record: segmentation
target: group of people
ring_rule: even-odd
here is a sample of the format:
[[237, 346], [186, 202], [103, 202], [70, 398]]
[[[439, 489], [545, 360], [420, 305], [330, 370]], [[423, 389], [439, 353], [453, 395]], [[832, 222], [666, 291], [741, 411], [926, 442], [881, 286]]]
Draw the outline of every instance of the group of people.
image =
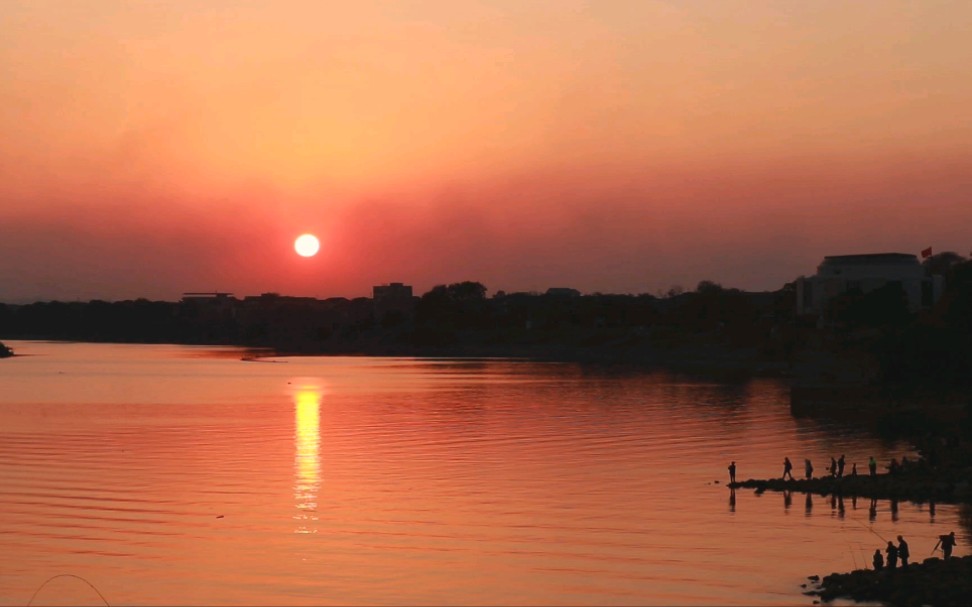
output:
[[[910, 556], [909, 546], [902, 536], [897, 535], [898, 545], [889, 540], [884, 551], [887, 556], [882, 555], [881, 549], [876, 549], [872, 561], [875, 570], [882, 570], [886, 568], [892, 570], [897, 569], [899, 560], [902, 568], [907, 568]], [[954, 531], [946, 535], [941, 535], [932, 552], [941, 547], [944, 559], [951, 558], [952, 550], [956, 545], [955, 535]], [[843, 478], [846, 465], [845, 455], [843, 453], [839, 459], [832, 457], [828, 470], [833, 478]], [[793, 465], [789, 458], [785, 456], [783, 466], [783, 479], [795, 480], [792, 473]], [[896, 474], [907, 461], [905, 458], [900, 464], [893, 458], [888, 469], [891, 474]], [[869, 474], [873, 477], [877, 475], [877, 463], [874, 457], [870, 455], [868, 463]], [[814, 469], [810, 459], [805, 459], [805, 475], [807, 480], [812, 479]], [[736, 462], [732, 461], [728, 467], [730, 483], [736, 483]], [[857, 465], [853, 463], [849, 476], [857, 476]], [[734, 506], [734, 493], [731, 502]], [[873, 510], [875, 500], [871, 501]]]
[[[898, 545], [889, 540], [885, 549], [886, 560], [880, 549], [876, 549], [872, 559], [873, 568], [877, 571], [885, 569], [893, 570], [897, 568], [899, 560], [902, 568], [907, 568], [910, 555], [909, 546], [902, 536], [897, 535]], [[945, 560], [951, 558], [952, 550], [956, 543], [954, 531], [946, 535], [940, 535], [939, 540], [933, 549], [933, 553], [940, 546]]]
[[[831, 457], [831, 463], [828, 470], [833, 478], [843, 478], [846, 464], [845, 454], [842, 454], [839, 459]], [[793, 465], [789, 458], [785, 456], [783, 467], [783, 480], [795, 480], [792, 473]], [[813, 478], [814, 467], [810, 459], [805, 459], [805, 478], [808, 480]], [[730, 483], [736, 483], [736, 462], [732, 461], [728, 467]], [[877, 463], [873, 456], [871, 456], [868, 463], [869, 471], [871, 476], [875, 476], [877, 472]], [[857, 477], [857, 464], [853, 463], [849, 476]], [[896, 464], [894, 460], [891, 461]]]
[[897, 536], [898, 543], [897, 547], [892, 541], [888, 541], [885, 550], [887, 556], [886, 563], [880, 549], [876, 549], [872, 559], [872, 563], [875, 570], [879, 571], [885, 568], [885, 563], [889, 570], [893, 570], [897, 568], [898, 562], [900, 558], [901, 568], [907, 568], [910, 555], [909, 546], [902, 536]]
[[[831, 477], [839, 479], [843, 478], [846, 465], [845, 455], [841, 454], [840, 459], [831, 457], [828, 471]], [[887, 468], [892, 475], [897, 474], [910, 463], [907, 458], [903, 458], [900, 464], [893, 458]], [[782, 480], [796, 480], [792, 473], [793, 465], [789, 458], [784, 457]], [[872, 454], [868, 460], [868, 468], [869, 474], [872, 478], [877, 475], [877, 462]], [[810, 459], [805, 459], [805, 477], [808, 481], [813, 478], [814, 467]], [[730, 483], [736, 483], [736, 462], [732, 461], [728, 467]], [[849, 476], [854, 477], [858, 475], [856, 462], [852, 464]]]
[[[831, 477], [838, 479], [843, 478], [846, 465], [846, 459], [843, 453], [839, 459], [832, 457], [828, 471]], [[783, 466], [783, 473], [782, 478], [785, 480], [795, 480], [792, 473], [793, 465], [789, 458], [785, 456]], [[813, 478], [814, 467], [810, 459], [805, 459], [805, 477], [808, 481]], [[877, 463], [874, 457], [870, 456], [868, 463], [870, 476], [876, 476], [877, 472]], [[731, 482], [735, 482], [735, 461], [730, 464], [730, 474]], [[858, 473], [856, 463], [853, 463], [850, 471], [849, 476], [856, 477]], [[896, 467], [897, 462], [892, 459], [892, 467]]]

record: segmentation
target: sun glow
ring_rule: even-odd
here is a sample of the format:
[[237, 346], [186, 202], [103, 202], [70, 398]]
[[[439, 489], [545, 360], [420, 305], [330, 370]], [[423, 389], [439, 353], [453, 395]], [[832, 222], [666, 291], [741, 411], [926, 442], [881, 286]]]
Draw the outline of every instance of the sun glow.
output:
[[320, 483], [320, 406], [323, 390], [315, 380], [299, 379], [294, 382], [298, 387], [294, 393], [295, 411], [295, 463], [294, 496], [297, 512], [294, 517], [297, 522], [296, 533], [316, 533], [318, 491]]
[[300, 256], [307, 257], [311, 257], [317, 254], [320, 248], [320, 243], [317, 237], [311, 234], [302, 234], [294, 241], [294, 249]]

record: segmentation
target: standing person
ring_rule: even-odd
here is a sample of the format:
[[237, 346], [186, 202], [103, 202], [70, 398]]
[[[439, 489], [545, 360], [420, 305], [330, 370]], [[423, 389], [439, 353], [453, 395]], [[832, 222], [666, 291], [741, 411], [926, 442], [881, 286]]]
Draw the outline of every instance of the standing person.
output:
[[805, 471], [806, 479], [808, 480], [812, 479], [813, 470], [814, 470], [810, 459], [805, 459]]
[[947, 560], [951, 557], [952, 549], [956, 544], [954, 530], [950, 534], [939, 536], [939, 540], [933, 549], [933, 553], [941, 544], [944, 559]]
[[884, 567], [884, 561], [883, 556], [880, 549], [876, 549], [872, 559], [873, 566], [876, 571], [881, 571]]
[[793, 480], [792, 471], [792, 464], [788, 457], [785, 457], [784, 464], [784, 468], [783, 477], [784, 481], [788, 475], [790, 480]]
[[887, 555], [887, 566], [889, 570], [893, 570], [897, 568], [898, 552], [898, 548], [890, 541], [888, 541], [885, 551]]
[[735, 474], [736, 476], [736, 466], [735, 461], [732, 461], [728, 467], [728, 470], [730, 479], [730, 483], [735, 483], [736, 481]]
[[837, 462], [835, 458], [831, 456], [831, 462], [829, 470], [831, 474], [831, 477], [836, 477], [837, 475]]
[[901, 562], [901, 568], [908, 568], [908, 560], [910, 556], [909, 546], [908, 545], [901, 535], [897, 535], [898, 545], [898, 556]]
[[872, 477], [876, 476], [877, 464], [876, 460], [873, 456], [870, 456], [868, 464], [870, 476]]
[[857, 475], [857, 473], [856, 462], [852, 464], [851, 475], [852, 477], [856, 477]]
[[892, 458], [889, 464], [888, 469], [890, 474], [894, 476], [898, 474], [900, 470], [900, 465], [896, 458]]
[[837, 461], [837, 478], [842, 478], [844, 472], [845, 464], [845, 456], [843, 453]]

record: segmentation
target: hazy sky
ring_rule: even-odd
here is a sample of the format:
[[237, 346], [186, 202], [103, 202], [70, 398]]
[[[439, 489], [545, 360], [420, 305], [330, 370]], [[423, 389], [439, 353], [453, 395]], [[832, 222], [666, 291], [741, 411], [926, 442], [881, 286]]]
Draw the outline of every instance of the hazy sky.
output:
[[[184, 291], [225, 290], [240, 296], [270, 291], [322, 297], [370, 295], [371, 285], [404, 280], [422, 293], [435, 284], [478, 279], [493, 292], [567, 286], [586, 291], [647, 293], [709, 279], [742, 289], [772, 289], [813, 270], [825, 254], [919, 251], [927, 246], [969, 254], [972, 244], [972, 2], [909, 1], [597, 0], [257, 1], [3, 0], [0, 4], [0, 302], [46, 299], [178, 299]], [[292, 241], [305, 230], [321, 237], [322, 253], [308, 260], [294, 255]]]

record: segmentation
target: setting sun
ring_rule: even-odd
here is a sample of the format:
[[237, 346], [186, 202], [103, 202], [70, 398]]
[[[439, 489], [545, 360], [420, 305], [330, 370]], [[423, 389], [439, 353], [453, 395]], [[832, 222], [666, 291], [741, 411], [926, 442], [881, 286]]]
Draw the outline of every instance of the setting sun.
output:
[[312, 257], [319, 251], [320, 245], [318, 238], [311, 234], [302, 234], [294, 241], [294, 250], [300, 255], [304, 257]]

